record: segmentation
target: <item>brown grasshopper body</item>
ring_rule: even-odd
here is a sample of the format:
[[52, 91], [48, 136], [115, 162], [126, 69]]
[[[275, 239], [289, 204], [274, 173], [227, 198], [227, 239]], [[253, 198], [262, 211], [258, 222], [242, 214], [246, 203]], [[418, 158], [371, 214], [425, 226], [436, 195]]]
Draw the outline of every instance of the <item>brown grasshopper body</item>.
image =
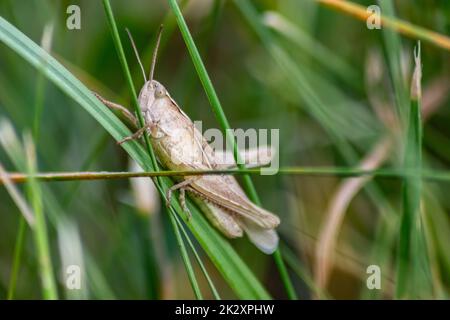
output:
[[[156, 59], [156, 48], [150, 75], [150, 80], [146, 81], [140, 92], [138, 101], [145, 120], [145, 127], [132, 136], [124, 139], [121, 143], [141, 136], [144, 131], [148, 132], [152, 146], [158, 159], [165, 168], [172, 170], [204, 170], [221, 168], [221, 164], [216, 161], [213, 149], [188, 117], [171, 97], [163, 85], [153, 79], [154, 64]], [[256, 246], [264, 252], [269, 254], [274, 252], [278, 244], [278, 237], [274, 229], [281, 223], [277, 216], [257, 206], [249, 200], [234, 177], [226, 175], [205, 175], [203, 176], [186, 176], [168, 191], [168, 202], [170, 203], [171, 193], [176, 190], [180, 190], [180, 204], [188, 211], [184, 199], [185, 191], [190, 192], [207, 217], [222, 233], [231, 238], [241, 237], [245, 232]]]

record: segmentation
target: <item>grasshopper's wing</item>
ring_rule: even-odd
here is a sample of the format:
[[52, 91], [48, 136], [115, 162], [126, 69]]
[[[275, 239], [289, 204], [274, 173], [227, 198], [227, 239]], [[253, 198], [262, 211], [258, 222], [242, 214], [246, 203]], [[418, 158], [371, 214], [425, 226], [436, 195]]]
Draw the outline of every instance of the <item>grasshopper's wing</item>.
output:
[[192, 182], [190, 186], [194, 191], [213, 203], [239, 215], [259, 226], [266, 229], [272, 229], [278, 226], [280, 221], [278, 217], [270, 212], [259, 207], [252, 203], [245, 195], [234, 177], [228, 176], [219, 176], [205, 175]]
[[[276, 150], [272, 147], [266, 146], [261, 146], [259, 147], [245, 150], [244, 157], [244, 161], [247, 168], [263, 166], [270, 164], [274, 158]], [[234, 157], [233, 152], [230, 151], [214, 150], [214, 160], [217, 165], [217, 169], [225, 169], [234, 168], [237, 166]], [[242, 157], [242, 151], [241, 154]]]
[[[252, 243], [263, 252], [267, 254], [272, 254], [276, 250], [278, 246], [279, 238], [277, 232], [273, 229], [269, 229], [263, 228], [255, 223], [251, 220], [243, 217], [237, 218], [241, 227], [245, 232], [249, 238]], [[227, 177], [234, 181], [231, 185], [232, 189], [243, 197], [247, 198], [245, 193], [237, 182], [233, 177]]]
[[267, 254], [271, 254], [275, 251], [278, 246], [279, 239], [276, 231], [272, 229], [265, 229], [260, 227], [252, 222], [244, 218], [240, 219], [240, 224], [243, 229], [252, 243], [263, 252]]

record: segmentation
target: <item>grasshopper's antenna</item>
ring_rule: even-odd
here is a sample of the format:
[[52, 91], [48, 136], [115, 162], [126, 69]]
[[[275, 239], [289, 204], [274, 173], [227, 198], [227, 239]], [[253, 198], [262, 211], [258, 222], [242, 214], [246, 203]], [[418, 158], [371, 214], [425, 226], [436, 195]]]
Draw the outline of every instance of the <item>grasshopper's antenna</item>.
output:
[[141, 69], [145, 82], [147, 82], [146, 73], [145, 75], [145, 70], [142, 63], [137, 49], [131, 34], [127, 27], [126, 29], [125, 29], [127, 33], [134, 51], [135, 54]]
[[158, 32], [157, 39], [157, 40], [153, 54], [151, 67], [149, 77], [150, 81], [152, 81], [153, 80], [154, 72], [157, 56], [157, 54], [159, 47], [161, 37], [163, 28], [163, 25], [161, 24]]

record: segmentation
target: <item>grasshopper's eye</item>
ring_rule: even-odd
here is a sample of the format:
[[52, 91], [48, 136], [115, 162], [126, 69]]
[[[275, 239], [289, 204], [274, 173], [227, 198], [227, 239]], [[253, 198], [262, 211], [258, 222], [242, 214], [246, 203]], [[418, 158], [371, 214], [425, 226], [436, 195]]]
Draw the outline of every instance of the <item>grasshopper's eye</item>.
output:
[[159, 85], [158, 84], [155, 88], [155, 98], [163, 98], [166, 94], [165, 88], [163, 86]]

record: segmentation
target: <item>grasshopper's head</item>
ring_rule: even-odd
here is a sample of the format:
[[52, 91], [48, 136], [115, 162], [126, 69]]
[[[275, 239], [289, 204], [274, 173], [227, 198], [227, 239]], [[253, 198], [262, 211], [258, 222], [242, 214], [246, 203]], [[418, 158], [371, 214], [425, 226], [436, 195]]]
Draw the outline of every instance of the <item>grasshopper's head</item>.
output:
[[167, 92], [164, 86], [155, 80], [151, 80], [146, 82], [142, 88], [139, 95], [139, 103], [142, 110], [144, 112], [153, 105], [156, 100], [166, 97]]

